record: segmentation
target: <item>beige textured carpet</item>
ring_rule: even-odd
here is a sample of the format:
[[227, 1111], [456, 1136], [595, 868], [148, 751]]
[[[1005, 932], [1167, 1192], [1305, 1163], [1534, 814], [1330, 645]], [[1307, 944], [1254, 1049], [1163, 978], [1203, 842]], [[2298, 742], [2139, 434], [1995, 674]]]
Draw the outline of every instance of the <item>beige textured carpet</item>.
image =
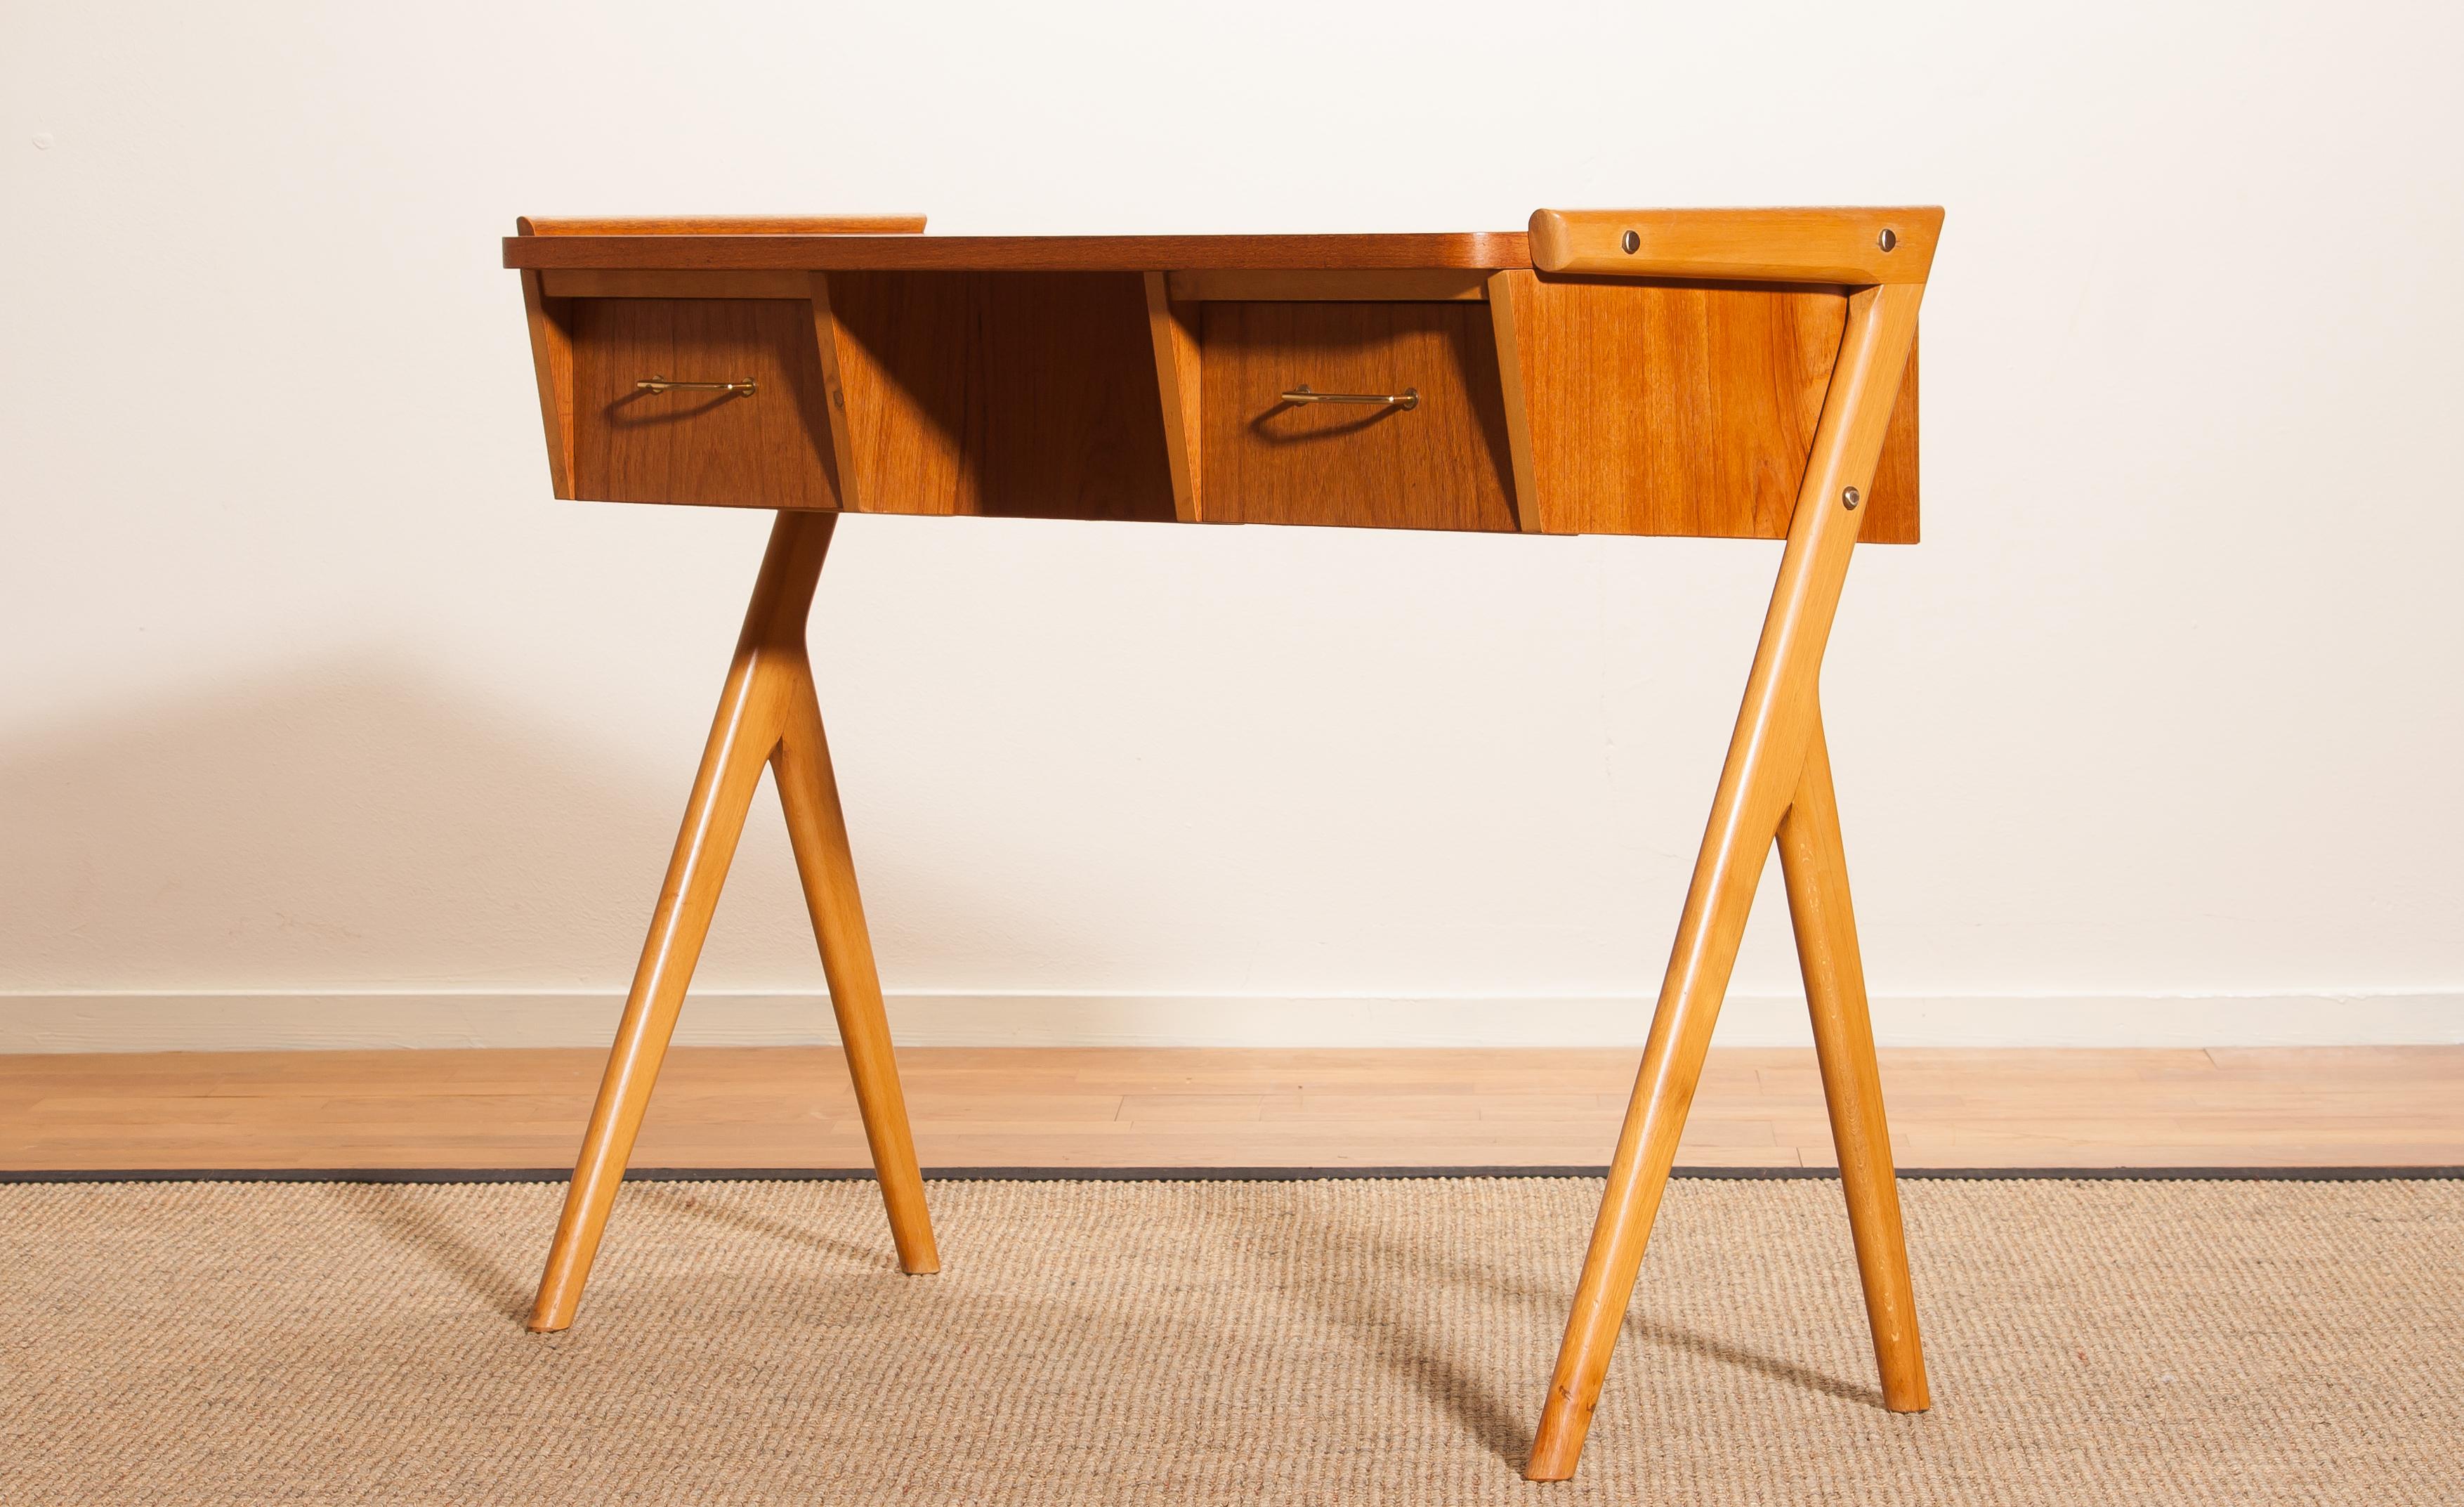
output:
[[1579, 1478], [1561, 1487], [1518, 1478], [1599, 1184], [1576, 1179], [1296, 1183], [937, 1183], [930, 1188], [947, 1270], [931, 1279], [897, 1274], [870, 1184], [649, 1184], [627, 1188], [576, 1329], [534, 1338], [518, 1324], [561, 1190], [544, 1186], [184, 1185], [0, 1187], [0, 1502], [348, 1502], [1579, 1503], [2458, 1503], [2464, 1492], [2464, 1183], [1910, 1182], [1904, 1195], [1937, 1407], [1923, 1417], [1880, 1408], [1837, 1185], [1683, 1180], [1672, 1189]]

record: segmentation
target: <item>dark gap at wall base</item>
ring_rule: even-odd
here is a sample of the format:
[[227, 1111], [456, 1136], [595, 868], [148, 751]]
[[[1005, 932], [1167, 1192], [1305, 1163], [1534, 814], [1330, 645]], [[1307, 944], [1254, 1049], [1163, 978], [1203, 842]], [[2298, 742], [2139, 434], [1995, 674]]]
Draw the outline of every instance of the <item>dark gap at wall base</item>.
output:
[[[923, 1170], [924, 1180], [945, 1182], [1256, 1182], [1501, 1179], [1602, 1179], [1609, 1169], [1603, 1165], [1517, 1165], [1507, 1166], [1251, 1167], [956, 1167]], [[171, 1183], [486, 1184], [564, 1184], [572, 1177], [566, 1168], [246, 1168], [238, 1169], [0, 1169], [0, 1185]], [[2242, 1166], [1910, 1168], [1897, 1172], [1901, 1181], [2101, 1181], [2334, 1182], [2464, 1180], [2464, 1166]], [[627, 1182], [839, 1182], [874, 1180], [868, 1168], [638, 1168], [627, 1171]], [[1837, 1180], [1836, 1167], [1677, 1167], [1674, 1178], [1715, 1181]]]

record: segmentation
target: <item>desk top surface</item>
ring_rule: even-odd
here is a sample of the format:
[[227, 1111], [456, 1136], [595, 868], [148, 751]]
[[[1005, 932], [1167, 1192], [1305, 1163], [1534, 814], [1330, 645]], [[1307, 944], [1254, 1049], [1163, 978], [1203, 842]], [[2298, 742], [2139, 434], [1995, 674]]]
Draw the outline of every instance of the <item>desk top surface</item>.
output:
[[782, 271], [1094, 271], [1525, 269], [1533, 265], [1526, 232], [1486, 233], [1226, 235], [957, 236], [908, 233], [872, 234], [717, 233], [533, 234], [505, 237], [502, 262], [507, 268]]

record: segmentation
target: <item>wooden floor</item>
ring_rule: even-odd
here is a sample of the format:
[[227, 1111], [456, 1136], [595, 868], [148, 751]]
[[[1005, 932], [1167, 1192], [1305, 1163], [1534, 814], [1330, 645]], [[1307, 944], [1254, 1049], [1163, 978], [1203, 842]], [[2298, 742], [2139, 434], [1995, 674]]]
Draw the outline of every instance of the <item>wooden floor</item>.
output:
[[[1607, 1161], [1639, 1055], [1636, 1051], [1335, 1051], [912, 1049], [900, 1053], [922, 1162], [933, 1167], [1596, 1166]], [[605, 1057], [598, 1050], [0, 1055], [0, 1169], [555, 1167], [570, 1164]], [[1903, 1051], [1883, 1053], [1884, 1080], [1899, 1160], [1903, 1167], [2464, 1165], [2464, 1047], [2115, 1051]], [[865, 1147], [843, 1064], [832, 1048], [679, 1049], [670, 1058], [634, 1161], [637, 1167], [862, 1166]], [[1715, 1051], [1679, 1154], [1683, 1166], [1826, 1165], [1834, 1155], [1810, 1052]]]

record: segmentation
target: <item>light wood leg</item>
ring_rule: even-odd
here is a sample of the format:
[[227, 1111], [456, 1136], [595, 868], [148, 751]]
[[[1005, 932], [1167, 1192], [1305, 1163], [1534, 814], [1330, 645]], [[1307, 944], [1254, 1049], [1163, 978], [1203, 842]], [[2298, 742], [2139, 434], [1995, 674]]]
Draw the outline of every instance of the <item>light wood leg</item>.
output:
[[1791, 808], [1778, 828], [1778, 846], [1840, 1173], [1886, 1407], [1899, 1412], [1925, 1411], [1929, 1399], [1905, 1248], [1903, 1222], [1826, 743], [1817, 720]]
[[536, 1331], [561, 1330], [572, 1322], [763, 766], [787, 740], [799, 746], [781, 766], [781, 787], [842, 1027], [857, 1016], [849, 1050], [867, 1121], [902, 1259], [909, 1271], [932, 1270], [935, 1261], [873, 976], [813, 698], [804, 634], [811, 600], [836, 521], [833, 514], [781, 512], [774, 528], [547, 1261], [529, 1326]]
[[938, 1272], [939, 1264], [840, 802], [817, 702], [808, 676], [790, 704], [783, 735], [771, 762], [827, 979], [833, 1008], [901, 1268], [912, 1275]]
[[1537, 1481], [1571, 1477], [1600, 1392], [1669, 1174], [1771, 838], [1769, 827], [1756, 839], [1749, 836], [1769, 801], [1760, 784], [1736, 777], [1739, 755], [1732, 749], [1729, 777], [1725, 777], [1679, 929], [1636, 1087], [1615, 1152], [1604, 1194], [1526, 1475]]
[[1861, 516], [1845, 493], [1868, 489], [1915, 329], [1922, 284], [1895, 284], [1856, 291], [1778, 575], [1631, 1099], [1526, 1474], [1531, 1480], [1567, 1479], [1574, 1471], [1648, 1241], [1760, 873], [1796, 787], [1815, 721], [1818, 671]]

